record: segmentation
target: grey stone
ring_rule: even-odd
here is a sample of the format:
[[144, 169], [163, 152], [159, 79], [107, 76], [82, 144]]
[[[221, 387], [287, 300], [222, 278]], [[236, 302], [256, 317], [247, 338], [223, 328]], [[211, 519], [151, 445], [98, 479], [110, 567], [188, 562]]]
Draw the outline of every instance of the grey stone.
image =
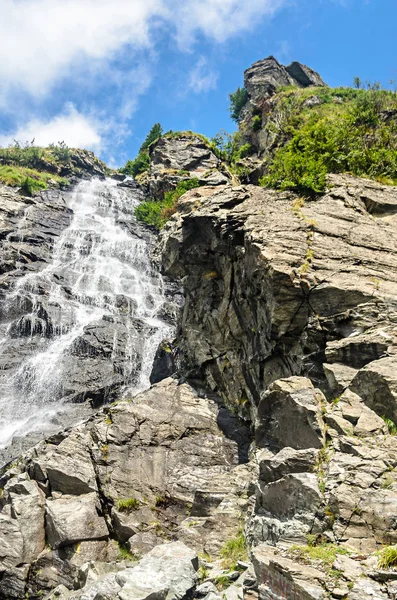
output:
[[38, 554], [44, 549], [45, 543], [44, 515], [45, 507], [45, 497], [35, 481], [30, 481], [23, 478], [25, 476], [20, 476], [10, 480], [6, 485], [4, 491], [5, 497], [10, 503], [13, 515], [18, 523], [19, 530], [22, 536], [23, 542], [23, 562], [28, 563], [35, 559]]
[[319, 452], [314, 449], [309, 449], [297, 450], [287, 447], [282, 449], [279, 453], [274, 456], [265, 458], [259, 462], [259, 477], [261, 482], [266, 483], [270, 483], [282, 478], [287, 474], [296, 473], [302, 473], [312, 471], [319, 457]]
[[217, 589], [215, 585], [210, 581], [205, 581], [205, 582], [196, 587], [195, 594], [195, 596], [200, 598], [205, 596], [211, 592], [216, 594], [218, 590]]
[[104, 518], [99, 516], [100, 506], [95, 492], [77, 497], [64, 497], [55, 500], [53, 499], [47, 500], [46, 507], [46, 533], [49, 544], [54, 548], [71, 544], [85, 540], [106, 539], [109, 533]]
[[296, 377], [277, 381], [270, 385], [267, 392], [263, 395], [258, 408], [256, 435], [257, 444], [261, 446], [267, 445], [280, 449], [287, 446], [297, 449], [320, 448], [325, 444], [325, 430], [321, 410], [321, 404], [325, 399], [320, 392], [315, 390], [309, 379]]
[[266, 600], [277, 594], [282, 597], [294, 596], [302, 600], [325, 600], [326, 594], [322, 586], [325, 582], [325, 575], [320, 571], [308, 566], [293, 561], [278, 554], [275, 549], [264, 544], [255, 548], [252, 553], [252, 560], [259, 587], [259, 598]]
[[141, 560], [136, 567], [120, 572], [116, 576], [116, 581], [122, 588], [119, 594], [120, 600], [129, 600], [133, 597], [137, 600], [156, 599], [161, 600], [165, 597], [171, 600], [181, 600], [194, 588], [196, 581], [196, 570], [198, 566], [197, 555], [184, 545], [178, 542], [173, 542], [155, 548]]

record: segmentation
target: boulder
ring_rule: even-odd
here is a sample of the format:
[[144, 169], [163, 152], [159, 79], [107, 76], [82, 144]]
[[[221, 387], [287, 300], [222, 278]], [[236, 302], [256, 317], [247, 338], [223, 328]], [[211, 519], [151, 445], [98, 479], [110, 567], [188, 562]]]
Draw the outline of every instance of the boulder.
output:
[[45, 469], [52, 491], [59, 492], [64, 494], [75, 495], [87, 494], [97, 491], [96, 477], [92, 461], [90, 455], [90, 450], [92, 443], [90, 436], [78, 429], [74, 431], [53, 450], [40, 466]]
[[259, 597], [264, 600], [276, 595], [281, 598], [295, 597], [301, 600], [323, 600], [327, 597], [323, 586], [325, 582], [325, 575], [320, 571], [312, 567], [297, 563], [280, 555], [275, 548], [263, 544], [255, 548], [252, 553], [252, 561], [259, 587]]
[[100, 516], [100, 507], [96, 493], [91, 493], [75, 497], [64, 497], [57, 499], [49, 499], [46, 503], [46, 536], [51, 547], [55, 549], [59, 547], [68, 545], [85, 540], [95, 540], [106, 539], [109, 534], [104, 518]]
[[368, 407], [380, 416], [385, 416], [397, 423], [397, 356], [390, 356], [374, 361], [368, 364], [360, 370], [353, 379], [350, 385], [350, 390], [359, 395]]
[[160, 600], [166, 597], [169, 600], [182, 600], [194, 587], [196, 583], [196, 571], [198, 567], [198, 559], [196, 554], [183, 544], [179, 542], [174, 542], [156, 547], [140, 561], [136, 567], [120, 572], [116, 575], [116, 581], [122, 588], [118, 595], [121, 600], [147, 600], [151, 599]]
[[259, 477], [260, 481], [266, 484], [279, 480], [288, 474], [309, 472], [313, 470], [319, 459], [319, 451], [311, 448], [309, 449], [297, 450], [289, 447], [285, 447], [278, 453], [274, 456], [266, 456], [261, 460], [259, 457]]
[[321, 412], [321, 406], [325, 399], [320, 392], [315, 390], [309, 379], [297, 377], [277, 381], [270, 385], [267, 392], [263, 396], [259, 404], [256, 431], [256, 441], [259, 446], [268, 446], [280, 449], [287, 446], [298, 450], [310, 448], [322, 448], [325, 442], [325, 428]]
[[45, 543], [44, 515], [45, 509], [45, 495], [39, 488], [37, 482], [28, 480], [25, 475], [23, 475], [9, 480], [4, 489], [4, 497], [10, 504], [13, 517], [17, 520], [19, 529], [23, 542], [23, 559], [21, 562], [28, 563], [35, 559], [38, 554], [44, 549]]

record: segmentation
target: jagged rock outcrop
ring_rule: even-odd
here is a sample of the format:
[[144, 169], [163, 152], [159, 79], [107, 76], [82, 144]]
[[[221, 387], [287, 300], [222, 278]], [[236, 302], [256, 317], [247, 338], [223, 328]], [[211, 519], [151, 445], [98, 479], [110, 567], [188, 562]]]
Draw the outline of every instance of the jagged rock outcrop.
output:
[[[255, 506], [245, 528], [252, 554], [260, 598], [267, 599], [278, 593], [283, 599], [294, 593], [298, 599], [331, 597], [340, 598], [394, 598], [393, 575], [377, 571], [374, 552], [384, 544], [395, 544], [395, 491], [396, 443], [383, 419], [396, 419], [396, 317], [397, 241], [395, 234], [397, 189], [362, 179], [330, 175], [328, 192], [314, 201], [303, 201], [290, 192], [279, 193], [250, 186], [233, 188], [227, 187], [213, 193], [206, 189], [192, 190], [180, 200], [178, 212], [166, 227], [161, 239], [164, 271], [183, 279], [186, 299], [182, 321], [176, 343], [185, 373], [204, 380], [243, 416], [254, 421], [259, 470]], [[336, 546], [334, 568], [340, 573], [336, 582], [320, 560], [315, 569], [301, 565], [311, 561], [291, 547], [295, 543], [307, 548], [307, 537]], [[353, 561], [338, 554], [339, 549], [352, 553]]]
[[[244, 72], [244, 86], [247, 91], [249, 100], [249, 106], [245, 108], [251, 110], [257, 109], [276, 92], [278, 88], [291, 85], [295, 85], [301, 87], [320, 86], [324, 86], [325, 84], [320, 75], [309, 67], [298, 62], [294, 62], [286, 67], [280, 64], [272, 55], [266, 58], [258, 61]], [[244, 115], [248, 114], [246, 109]]]
[[[294, 62], [286, 67], [280, 64], [274, 57], [270, 56], [255, 63], [244, 72], [244, 86], [247, 91], [247, 102], [241, 111], [239, 118], [239, 130], [242, 144], [248, 144], [252, 155], [238, 161], [237, 166], [241, 174], [241, 182], [258, 184], [259, 179], [265, 174], [263, 156], [271, 155], [272, 150], [278, 139], [277, 135], [278, 125], [282, 118], [283, 110], [278, 115], [278, 99], [275, 95], [280, 88], [287, 86], [296, 86], [301, 88], [326, 86], [319, 74], [309, 67], [298, 62]], [[273, 119], [273, 127], [266, 126]], [[314, 93], [312, 98], [317, 98]]]
[[255, 63], [244, 72], [244, 86], [248, 93], [249, 100], [252, 105], [257, 106], [267, 98], [274, 94], [276, 90], [280, 87], [291, 85], [296, 85], [300, 87], [319, 86], [325, 85], [320, 75], [312, 69], [298, 62], [294, 62], [286, 67], [281, 65], [272, 55]]
[[157, 198], [162, 198], [165, 192], [174, 189], [179, 182], [193, 178], [198, 179], [200, 185], [217, 186], [226, 184], [230, 182], [231, 176], [221, 161], [215, 154], [204, 137], [190, 132], [182, 132], [163, 136], [150, 147], [150, 168], [148, 172], [138, 178], [141, 183], [146, 186], [148, 195]]

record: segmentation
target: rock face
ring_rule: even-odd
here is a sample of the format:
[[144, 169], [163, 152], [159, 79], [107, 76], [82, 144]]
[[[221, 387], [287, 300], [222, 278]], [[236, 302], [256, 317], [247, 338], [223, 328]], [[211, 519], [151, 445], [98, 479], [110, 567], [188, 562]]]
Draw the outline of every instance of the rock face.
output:
[[188, 132], [161, 137], [155, 144], [150, 147], [150, 170], [141, 181], [146, 185], [148, 195], [160, 199], [164, 193], [176, 187], [179, 182], [196, 177], [201, 185], [215, 186], [224, 185], [230, 182], [231, 176], [214, 153], [204, 137]]
[[[293, 600], [396, 600], [396, 572], [380, 564], [378, 552], [384, 546], [397, 546], [397, 444], [396, 439], [397, 403], [397, 188], [347, 176], [330, 176], [327, 193], [313, 201], [249, 185], [230, 186], [231, 180], [204, 138], [188, 134], [167, 135], [151, 147], [151, 167], [145, 183], [152, 196], [159, 197], [182, 180], [196, 177], [202, 186], [185, 194], [160, 237], [163, 273], [183, 283], [185, 302], [176, 338], [163, 340], [156, 353], [150, 390], [106, 406], [79, 426], [45, 439], [0, 473], [0, 598], [7, 600], [54, 600]], [[125, 318], [136, 306], [118, 293], [114, 314], [93, 320], [81, 329], [68, 354], [64, 389], [72, 399], [86, 393], [103, 395], [104, 385], [114, 384], [128, 360], [139, 366], [139, 353], [125, 352], [131, 330], [135, 340], [152, 335], [136, 318], [127, 333]], [[285, 68], [271, 57], [253, 65], [244, 78], [250, 99], [243, 118], [264, 115], [275, 89], [281, 85], [323, 86], [319, 74], [296, 62]], [[28, 233], [17, 239], [13, 232], [19, 202], [52, 218], [55, 208], [64, 216], [63, 199], [55, 195], [40, 207], [37, 200], [21, 200], [4, 193], [4, 282], [17, 280], [13, 243], [27, 243]], [[18, 312], [2, 325], [17, 348], [26, 348], [18, 339], [39, 336], [43, 343], [54, 334], [54, 307], [44, 301], [34, 314]], [[123, 212], [118, 221], [140, 239], [147, 235]], [[17, 267], [35, 272], [47, 259], [45, 254]], [[157, 315], [172, 321], [178, 310], [171, 301]], [[36, 225], [51, 252], [52, 236]], [[135, 182], [121, 187], [140, 193]], [[93, 236], [85, 241], [90, 249], [96, 243]], [[257, 157], [251, 160], [253, 169], [259, 170]], [[81, 377], [73, 376], [83, 364]]]
[[[351, 381], [343, 379], [334, 390], [325, 376], [323, 366], [333, 369], [337, 365], [351, 369], [352, 390], [363, 395], [363, 399], [373, 410], [379, 402], [379, 413], [393, 416], [395, 408], [393, 364], [395, 353], [395, 289], [397, 274], [395, 223], [394, 211], [386, 211], [383, 217], [374, 219], [368, 198], [383, 196], [385, 208], [394, 202], [397, 192], [395, 188], [345, 176], [330, 176], [330, 191], [322, 197], [301, 207], [293, 194], [275, 192], [255, 187], [228, 188], [209, 195], [203, 190], [193, 190], [183, 197], [177, 214], [165, 228], [162, 240], [164, 271], [172, 276], [183, 277], [186, 299], [178, 344], [186, 372], [203, 374], [210, 386], [244, 415], [255, 417], [262, 393], [278, 378], [306, 374], [330, 396], [336, 397]], [[370, 371], [376, 371], [377, 382], [386, 392], [375, 401], [375, 391], [363, 382]], [[341, 379], [335, 370], [334, 379]]]
[[[248, 503], [247, 490], [255, 470], [247, 461], [249, 435], [234, 416], [211, 400], [199, 397], [190, 386], [168, 379], [132, 400], [114, 404], [83, 425], [38, 445], [14, 468], [7, 470], [0, 481], [0, 485], [4, 490], [0, 503], [0, 594], [2, 598], [35, 598], [39, 590], [48, 591], [62, 584], [71, 590], [82, 564], [89, 561], [116, 561], [118, 557], [117, 542], [140, 554], [168, 541], [178, 539], [198, 551], [217, 552], [226, 539], [236, 534], [241, 516]], [[115, 598], [141, 597], [150, 583], [162, 597], [164, 588], [174, 590], [175, 598], [182, 598], [195, 583], [193, 566], [195, 553], [178, 543], [153, 550], [134, 570], [115, 576], [121, 591]], [[25, 571], [18, 571], [18, 589], [13, 596], [7, 590], [15, 571], [26, 567]], [[152, 569], [158, 579], [148, 579], [147, 574]]]

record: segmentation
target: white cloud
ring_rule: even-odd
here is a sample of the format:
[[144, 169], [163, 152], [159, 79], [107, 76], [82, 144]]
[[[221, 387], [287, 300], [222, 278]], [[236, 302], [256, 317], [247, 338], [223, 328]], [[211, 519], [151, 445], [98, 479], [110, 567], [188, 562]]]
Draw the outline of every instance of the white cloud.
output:
[[[89, 148], [103, 154], [120, 143], [129, 132], [126, 123], [136, 109], [139, 98], [149, 88], [154, 76], [153, 65], [165, 39], [174, 43], [182, 50], [190, 51], [199, 36], [203, 36], [219, 44], [233, 36], [253, 29], [263, 17], [270, 16], [289, 0], [164, 0], [0, 0], [0, 107], [15, 124], [11, 134], [0, 135], [0, 147], [17, 139], [22, 141], [34, 139], [42, 145], [63, 140], [69, 145]], [[185, 88], [197, 93], [216, 88], [217, 75], [203, 57], [199, 57], [189, 74]], [[48, 119], [42, 117], [44, 106], [47, 111], [64, 104], [64, 110]]]
[[199, 32], [219, 43], [242, 31], [252, 29], [262, 16], [273, 14], [286, 0], [163, 0], [68, 0], [1, 0], [0, 41], [0, 79], [4, 91], [24, 90], [34, 96], [40, 98], [49, 92], [54, 84], [76, 73], [82, 65], [105, 62], [113, 59], [123, 48], [133, 57], [138, 50], [150, 50], [154, 45], [154, 34], [160, 26], [166, 29], [168, 35], [176, 35], [180, 46], [190, 47]]
[[115, 0], [111, 2], [107, 0], [2, 0], [0, 27], [0, 78], [7, 87], [20, 86], [35, 96], [45, 95], [53, 83], [70, 75], [72, 69], [78, 68], [80, 64], [90, 60], [108, 60], [122, 47], [127, 44], [134, 50], [149, 47], [149, 27], [151, 19], [163, 13], [162, 0]]
[[200, 57], [188, 77], [188, 88], [195, 93], [199, 93], [206, 92], [212, 89], [215, 89], [217, 84], [218, 74], [211, 69], [205, 57]]
[[280, 8], [286, 4], [287, 0], [187, 0], [180, 2], [176, 1], [178, 8], [178, 18], [176, 19], [179, 45], [190, 47], [194, 41], [196, 35], [201, 33], [217, 42], [223, 42], [234, 35], [254, 29], [260, 19], [266, 16], [270, 17]]
[[63, 140], [69, 147], [78, 147], [90, 149], [98, 153], [101, 149], [103, 128], [100, 123], [96, 122], [92, 119], [78, 112], [74, 106], [70, 104], [66, 106], [64, 112], [50, 120], [46, 121], [35, 119], [30, 121], [11, 133], [6, 135], [0, 135], [0, 146], [6, 146], [16, 140], [23, 142], [35, 140], [35, 144], [42, 146], [47, 146], [51, 143], [56, 143]]

